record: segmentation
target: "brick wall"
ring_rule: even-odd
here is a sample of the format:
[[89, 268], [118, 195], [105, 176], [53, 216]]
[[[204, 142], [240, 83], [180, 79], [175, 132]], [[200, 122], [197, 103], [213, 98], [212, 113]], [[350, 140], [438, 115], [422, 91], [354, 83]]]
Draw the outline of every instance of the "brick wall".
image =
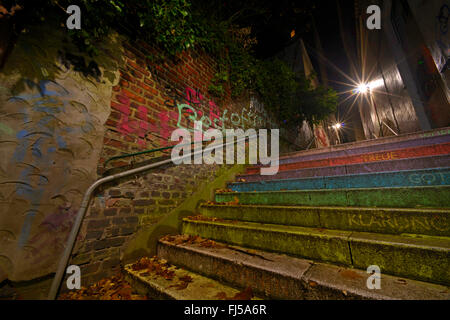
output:
[[[157, 54], [156, 50], [143, 43], [135, 44], [124, 43], [125, 62], [124, 67], [120, 70], [121, 76], [120, 83], [113, 88], [114, 92], [111, 103], [112, 112], [106, 124], [107, 130], [104, 139], [104, 146], [101, 163], [111, 156], [143, 150], [168, 146], [171, 133], [175, 128], [193, 128], [193, 120], [202, 121], [204, 125], [204, 130], [209, 128], [270, 127], [269, 117], [258, 103], [248, 101], [232, 101], [229, 94], [219, 103], [208, 95], [208, 87], [214, 76], [216, 64], [206, 53], [186, 52], [174, 61], [168, 59], [154, 63], [150, 62], [149, 56]], [[125, 165], [127, 161], [120, 161], [114, 165]], [[100, 166], [99, 173], [103, 172]]]
[[[119, 155], [168, 146], [172, 131], [178, 128], [192, 129], [194, 120], [201, 120], [204, 125], [203, 129], [214, 128], [269, 128], [276, 125], [269, 121], [269, 117], [255, 100], [232, 101], [229, 94], [226, 98], [217, 102], [208, 95], [208, 86], [215, 73], [216, 64], [207, 54], [199, 52], [185, 52], [176, 61], [166, 60], [153, 63], [147, 57], [158, 52], [144, 43], [124, 43], [124, 63], [120, 71], [121, 77], [118, 85], [114, 87], [111, 102], [111, 113], [105, 125], [106, 131], [98, 170], [99, 176], [109, 169], [130, 165], [132, 158], [128, 158], [110, 162], [105, 168], [104, 163], [108, 158]], [[221, 166], [213, 165], [185, 165], [183, 166], [170, 166], [154, 170], [110, 184], [98, 192], [94, 198], [82, 227], [71, 264], [79, 264], [82, 268], [83, 286], [116, 272], [120, 266], [124, 251], [128, 243], [139, 230], [154, 225], [196, 191], [200, 185], [215, 178]], [[136, 157], [132, 160], [139, 163], [152, 158], [162, 156], [163, 151]]]

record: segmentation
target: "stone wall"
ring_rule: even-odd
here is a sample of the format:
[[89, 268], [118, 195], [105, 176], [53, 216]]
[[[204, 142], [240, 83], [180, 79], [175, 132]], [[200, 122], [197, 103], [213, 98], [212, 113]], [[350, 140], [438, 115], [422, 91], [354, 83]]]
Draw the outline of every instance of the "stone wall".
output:
[[[0, 284], [5, 278], [13, 282], [30, 280], [51, 275], [55, 270], [83, 196], [89, 185], [102, 176], [166, 156], [169, 151], [158, 152], [106, 162], [110, 157], [169, 146], [172, 130], [179, 128], [193, 129], [194, 120], [202, 121], [204, 130], [211, 128], [278, 128], [256, 98], [231, 99], [229, 94], [219, 101], [208, 95], [208, 86], [216, 71], [216, 63], [207, 54], [200, 52], [185, 52], [175, 59], [151, 60], [159, 54], [156, 49], [142, 42], [131, 42], [119, 36], [112, 37], [107, 44], [99, 44], [100, 55], [94, 59], [81, 55], [65, 38], [65, 31], [51, 26], [43, 26], [21, 36], [0, 75], [0, 150], [5, 156], [0, 161]], [[180, 217], [194, 213], [198, 203], [211, 199], [213, 186], [223, 186], [231, 171], [229, 166], [207, 165], [169, 165], [102, 186], [94, 195], [76, 243], [71, 263], [80, 265], [82, 272], [82, 284], [87, 285], [118, 270], [128, 249], [129, 258], [152, 253], [151, 244], [135, 243], [143, 232], [162, 225], [157, 234], [176, 233]], [[184, 213], [173, 220], [174, 212], [180, 207], [185, 208]], [[40, 297], [45, 296], [45, 287], [40, 286]], [[292, 150], [294, 144], [284, 143]], [[164, 224], [165, 218], [173, 222]]]
[[[54, 271], [57, 258], [61, 252], [84, 192], [95, 179], [105, 129], [104, 125], [110, 114], [110, 99], [113, 86], [117, 83], [120, 52], [117, 48], [118, 38], [111, 38], [107, 45], [99, 46], [102, 53], [98, 58], [103, 66], [80, 54], [63, 38], [64, 32], [56, 27], [42, 26], [23, 33], [20, 37], [5, 66], [0, 73], [0, 207], [0, 282], [6, 278], [12, 281], [30, 280]], [[74, 70], [75, 66], [68, 62], [66, 52], [70, 52], [70, 59], [77, 59], [79, 71]]]

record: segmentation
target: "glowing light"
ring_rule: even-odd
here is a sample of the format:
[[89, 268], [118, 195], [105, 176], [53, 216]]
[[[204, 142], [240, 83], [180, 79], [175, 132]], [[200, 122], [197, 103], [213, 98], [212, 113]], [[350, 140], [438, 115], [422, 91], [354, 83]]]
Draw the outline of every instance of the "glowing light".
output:
[[341, 129], [343, 125], [344, 124], [338, 123], [334, 125], [333, 128], [337, 130]]
[[383, 79], [378, 79], [367, 84], [363, 83], [359, 85], [358, 86], [354, 91], [356, 93], [365, 94], [372, 90], [380, 87], [384, 85], [384, 83]]
[[370, 88], [369, 85], [365, 84], [361, 84], [357, 87], [356, 92], [364, 94], [367, 93]]
[[372, 90], [372, 89], [376, 89], [376, 88], [384, 86], [384, 82], [383, 79], [379, 79], [374, 81], [373, 81], [369, 83], [368, 87]]

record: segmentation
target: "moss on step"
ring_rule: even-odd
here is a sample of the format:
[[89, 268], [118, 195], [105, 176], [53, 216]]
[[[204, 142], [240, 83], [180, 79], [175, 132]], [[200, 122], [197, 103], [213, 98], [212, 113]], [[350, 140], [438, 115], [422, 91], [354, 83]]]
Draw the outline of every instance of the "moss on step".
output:
[[130, 241], [125, 249], [123, 260], [126, 264], [143, 256], [152, 256], [156, 254], [156, 247], [158, 239], [169, 234], [179, 234], [181, 230], [181, 222], [183, 218], [195, 214], [199, 206], [202, 202], [206, 202], [212, 200], [214, 195], [214, 190], [224, 188], [227, 182], [233, 180], [236, 175], [244, 171], [244, 165], [236, 165], [229, 168], [223, 167], [217, 174], [216, 178], [211, 182], [204, 182], [198, 189], [198, 191], [193, 194], [179, 206], [168, 214], [156, 224], [151, 226], [146, 227], [138, 231]]

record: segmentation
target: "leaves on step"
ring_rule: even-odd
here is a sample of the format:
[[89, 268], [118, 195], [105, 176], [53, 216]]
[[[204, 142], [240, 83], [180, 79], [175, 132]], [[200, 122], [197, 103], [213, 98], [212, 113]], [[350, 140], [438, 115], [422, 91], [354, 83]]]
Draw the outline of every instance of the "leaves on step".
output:
[[230, 193], [234, 193], [237, 192], [231, 189], [217, 189], [216, 192], [216, 194]]
[[132, 270], [137, 271], [147, 269], [150, 264], [151, 263], [149, 258], [145, 257], [143, 259], [142, 257], [139, 261], [132, 265]]
[[179, 282], [174, 285], [172, 285], [168, 288], [173, 287], [178, 290], [183, 290], [187, 288], [188, 284], [192, 282], [193, 280], [191, 276], [185, 275], [187, 276], [179, 277], [180, 282]]
[[184, 282], [182, 281], [178, 283], [177, 283], [174, 285], [168, 286], [170, 287], [168, 288], [173, 287], [177, 290], [182, 290], [186, 289], [189, 283], [188, 282]]
[[138, 261], [131, 266], [131, 269], [135, 271], [145, 271], [139, 275], [143, 276], [147, 276], [153, 274], [158, 276], [162, 276], [165, 280], [172, 280], [176, 273], [172, 270], [168, 270], [171, 266], [165, 260], [161, 260], [156, 257], [151, 258], [143, 257]]
[[359, 274], [352, 270], [342, 270], [341, 272], [340, 270], [340, 275], [344, 277], [344, 278], [353, 279], [359, 279], [364, 278], [363, 276]]
[[205, 239], [198, 236], [187, 235], [169, 236], [171, 235], [161, 238], [161, 241], [163, 241], [171, 243], [175, 245], [188, 244], [193, 244], [197, 245], [201, 247], [210, 248], [216, 248], [220, 249], [222, 248], [226, 248], [226, 246], [209, 239]]
[[243, 291], [236, 294], [231, 300], [251, 300], [253, 297], [253, 292], [251, 288], [249, 287]]
[[232, 297], [228, 297], [225, 292], [220, 292], [214, 297], [220, 300], [251, 300], [254, 296], [251, 287], [249, 287], [242, 291], [237, 293]]
[[239, 198], [236, 196], [235, 196], [233, 201], [227, 202], [226, 201], [225, 205], [233, 206], [234, 205], [238, 205], [239, 203]]
[[215, 298], [219, 299], [220, 300], [227, 300], [228, 298], [225, 292], [220, 292], [216, 294]]
[[60, 295], [59, 300], [147, 300], [148, 297], [136, 294], [133, 292], [133, 288], [126, 282], [122, 274], [119, 274], [113, 277], [103, 279], [99, 281], [91, 286], [87, 288], [83, 287], [79, 290], [70, 291], [70, 292]]
[[187, 275], [179, 278], [181, 281], [189, 283], [193, 281], [192, 277], [191, 277]]
[[198, 215], [196, 216], [191, 216], [187, 217], [187, 219], [195, 221], [200, 221], [217, 222], [225, 222], [225, 220], [220, 218], [212, 217], [207, 217], [202, 215]]

